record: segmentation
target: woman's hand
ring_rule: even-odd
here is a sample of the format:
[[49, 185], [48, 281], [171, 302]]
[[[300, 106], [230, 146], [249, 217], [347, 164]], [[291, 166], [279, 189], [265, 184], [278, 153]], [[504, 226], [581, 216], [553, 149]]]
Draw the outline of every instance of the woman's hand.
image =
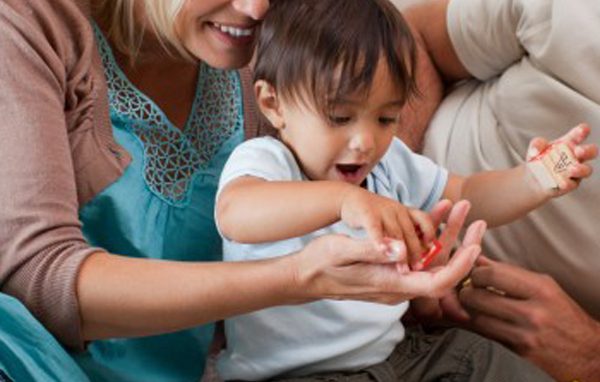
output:
[[[461, 229], [460, 225], [452, 222], [468, 214], [470, 210], [470, 203], [462, 201], [453, 206], [451, 202], [447, 200], [443, 200], [436, 205], [431, 211], [430, 216], [436, 228], [447, 219], [449, 223], [438, 239], [442, 245], [442, 250], [428, 268], [433, 270], [448, 263], [450, 255]], [[417, 298], [412, 301], [411, 306], [411, 312], [412, 316], [422, 322], [438, 322], [444, 319], [456, 320], [468, 318], [457, 299], [455, 288], [448, 288], [440, 298]], [[486, 230], [486, 225], [484, 221], [480, 221], [472, 224], [472, 227], [477, 227], [477, 229], [469, 229], [466, 233], [462, 243], [462, 247], [480, 243]], [[418, 264], [413, 266], [414, 269], [418, 268]], [[447, 215], [451, 212], [450, 217]]]
[[470, 285], [460, 291], [460, 300], [471, 316], [470, 327], [482, 334], [502, 342], [549, 373], [557, 380], [575, 380], [588, 381], [596, 380], [600, 374], [600, 359], [597, 354], [600, 347], [600, 323], [595, 321], [572, 300], [551, 277], [526, 270], [513, 265], [493, 261], [482, 257], [472, 272]]
[[[467, 230], [466, 238], [448, 263], [436, 266], [424, 271], [412, 271], [408, 273], [401, 273], [386, 254], [386, 250], [372, 241], [356, 240], [341, 235], [325, 236], [315, 240], [297, 254], [293, 255], [297, 288], [310, 294], [310, 298], [351, 299], [394, 304], [419, 296], [439, 298], [468, 274], [480, 252], [481, 237], [485, 229], [485, 223], [477, 222], [470, 225]], [[468, 209], [468, 202], [461, 202], [454, 206], [448, 215], [446, 227], [441, 237], [449, 247], [453, 244], [464, 223]]]
[[418, 210], [409, 208], [398, 202], [386, 197], [380, 196], [358, 187], [353, 187], [343, 196], [340, 211], [340, 218], [350, 227], [364, 229], [369, 237], [374, 243], [385, 245], [397, 261], [405, 263], [407, 258], [416, 258], [425, 251], [425, 245], [435, 238], [435, 228], [433, 223], [426, 213]]

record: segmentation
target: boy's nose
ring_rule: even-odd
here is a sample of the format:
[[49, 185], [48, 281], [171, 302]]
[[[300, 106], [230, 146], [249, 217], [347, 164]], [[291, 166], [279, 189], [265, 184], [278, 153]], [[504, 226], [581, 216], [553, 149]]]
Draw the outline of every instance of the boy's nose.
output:
[[269, 0], [233, 0], [233, 7], [238, 11], [250, 17], [255, 20], [262, 20], [268, 9], [270, 5]]
[[375, 144], [375, 140], [373, 135], [368, 131], [363, 130], [359, 130], [352, 136], [350, 141], [349, 148], [354, 151], [357, 151], [363, 153], [367, 153], [374, 150]]

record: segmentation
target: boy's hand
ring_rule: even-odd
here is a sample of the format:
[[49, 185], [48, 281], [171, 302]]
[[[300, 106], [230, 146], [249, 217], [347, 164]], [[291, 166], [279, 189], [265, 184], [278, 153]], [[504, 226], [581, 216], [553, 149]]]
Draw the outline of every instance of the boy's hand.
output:
[[426, 249], [422, 243], [428, 243], [435, 238], [435, 229], [432, 221], [427, 213], [417, 210], [408, 208], [400, 203], [391, 199], [377, 195], [361, 188], [354, 188], [344, 195], [340, 210], [340, 219], [353, 228], [363, 228], [372, 240], [388, 248], [392, 259], [405, 264], [408, 259], [417, 259]]
[[[563, 195], [576, 189], [582, 179], [589, 177], [592, 173], [592, 167], [588, 162], [596, 158], [598, 154], [598, 146], [594, 144], [581, 144], [589, 136], [590, 128], [587, 124], [579, 124], [562, 137], [550, 143], [542, 138], [534, 138], [530, 143], [527, 155], [528, 166], [540, 184], [549, 195], [555, 197]], [[560, 144], [566, 145], [566, 152], [554, 151]]]

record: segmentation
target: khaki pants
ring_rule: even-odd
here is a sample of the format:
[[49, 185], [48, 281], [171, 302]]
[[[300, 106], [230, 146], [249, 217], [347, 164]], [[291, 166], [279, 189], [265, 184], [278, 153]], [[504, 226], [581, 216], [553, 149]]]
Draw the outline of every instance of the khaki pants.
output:
[[328, 373], [299, 378], [274, 379], [270, 381], [285, 382], [310, 382], [314, 381], [341, 382], [401, 382], [434, 381], [457, 382], [461, 381], [478, 382], [522, 382], [554, 381], [548, 375], [535, 366], [498, 343], [462, 329], [450, 329], [438, 334], [427, 334], [415, 329], [408, 329], [406, 336], [386, 361], [357, 372], [345, 373]]

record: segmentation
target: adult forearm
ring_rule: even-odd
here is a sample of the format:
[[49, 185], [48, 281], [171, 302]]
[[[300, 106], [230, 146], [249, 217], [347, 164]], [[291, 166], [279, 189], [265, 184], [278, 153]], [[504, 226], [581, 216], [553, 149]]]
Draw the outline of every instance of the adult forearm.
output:
[[458, 57], [449, 35], [447, 23], [447, 13], [449, 0], [423, 0], [416, 1], [405, 7], [399, 6], [407, 22], [411, 25], [411, 29], [417, 40], [423, 45], [429, 56], [439, 72], [447, 82], [452, 82], [471, 77], [471, 76]]
[[89, 257], [83, 265], [78, 278], [77, 290], [82, 320], [82, 331], [84, 340], [91, 340], [115, 337], [128, 337], [152, 335], [180, 330], [258, 309], [284, 303], [288, 304], [301, 302], [307, 291], [293, 286], [295, 279], [289, 257], [250, 263], [186, 263], [130, 258], [102, 253], [97, 253]]

